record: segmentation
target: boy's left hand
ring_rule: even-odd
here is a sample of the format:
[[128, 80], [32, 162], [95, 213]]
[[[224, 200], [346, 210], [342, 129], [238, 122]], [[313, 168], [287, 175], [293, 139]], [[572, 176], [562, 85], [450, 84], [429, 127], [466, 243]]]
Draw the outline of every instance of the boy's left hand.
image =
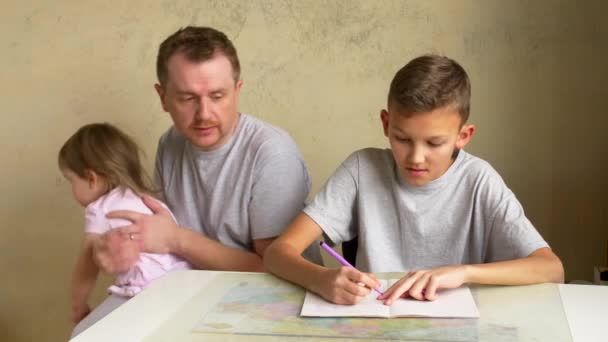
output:
[[435, 300], [437, 297], [436, 293], [438, 289], [449, 288], [456, 288], [467, 282], [467, 270], [466, 265], [456, 265], [427, 270], [412, 271], [402, 278], [378, 297], [386, 305], [390, 305], [397, 299], [401, 297], [411, 297], [418, 300]]

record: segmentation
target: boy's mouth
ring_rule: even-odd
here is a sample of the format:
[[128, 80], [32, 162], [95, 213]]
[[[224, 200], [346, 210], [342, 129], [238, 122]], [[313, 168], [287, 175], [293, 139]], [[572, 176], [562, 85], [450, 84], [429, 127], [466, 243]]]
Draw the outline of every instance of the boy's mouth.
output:
[[407, 172], [412, 176], [418, 177], [416, 176], [421, 176], [427, 171], [426, 169], [414, 168], [406, 168]]

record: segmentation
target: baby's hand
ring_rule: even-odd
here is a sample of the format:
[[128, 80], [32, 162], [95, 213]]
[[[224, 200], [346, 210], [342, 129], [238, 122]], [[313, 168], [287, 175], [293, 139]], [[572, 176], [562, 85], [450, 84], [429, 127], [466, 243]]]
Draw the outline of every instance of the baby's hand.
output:
[[74, 305], [72, 307], [72, 314], [71, 319], [73, 324], [77, 324], [88, 315], [91, 311], [89, 305], [85, 303], [86, 304]]
[[467, 277], [465, 265], [456, 265], [427, 270], [422, 270], [410, 272], [378, 297], [379, 300], [383, 300], [385, 305], [391, 305], [396, 299], [400, 298], [411, 297], [418, 300], [435, 300], [437, 297], [437, 290], [442, 289], [455, 288], [459, 287], [466, 282]]
[[368, 295], [372, 288], [378, 287], [379, 283], [373, 274], [365, 273], [359, 271], [351, 267], [341, 267], [337, 269], [327, 269], [322, 275], [313, 291], [317, 293], [328, 301], [338, 304], [351, 305], [360, 302], [364, 297]]

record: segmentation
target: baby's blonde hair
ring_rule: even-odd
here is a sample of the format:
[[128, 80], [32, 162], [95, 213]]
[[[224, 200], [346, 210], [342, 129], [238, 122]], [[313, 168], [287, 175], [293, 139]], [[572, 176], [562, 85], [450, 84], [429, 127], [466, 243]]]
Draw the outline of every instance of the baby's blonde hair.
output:
[[68, 169], [82, 178], [86, 178], [86, 171], [91, 170], [103, 177], [108, 185], [108, 191], [117, 187], [123, 187], [130, 188], [139, 195], [155, 193], [150, 178], [143, 168], [140, 161], [140, 149], [130, 137], [109, 123], [94, 123], [83, 126], [66, 141], [60, 150], [58, 156], [58, 162], [60, 169]]

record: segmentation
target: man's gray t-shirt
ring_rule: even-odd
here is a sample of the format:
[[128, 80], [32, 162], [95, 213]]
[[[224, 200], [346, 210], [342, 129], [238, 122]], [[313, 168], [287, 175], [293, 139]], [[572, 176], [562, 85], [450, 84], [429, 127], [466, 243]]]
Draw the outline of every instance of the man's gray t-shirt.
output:
[[515, 196], [495, 170], [485, 161], [461, 150], [450, 168], [438, 179], [419, 187], [409, 185], [402, 180], [390, 149], [367, 148], [356, 152], [346, 159], [327, 182], [304, 212], [320, 225], [326, 237], [336, 244], [359, 237], [356, 265], [362, 271], [373, 272], [407, 271], [440, 267], [448, 265], [485, 263], [526, 257], [537, 249], [549, 246], [526, 217], [522, 207]]
[[[227, 246], [253, 252], [253, 240], [277, 237], [301, 211], [310, 190], [310, 178], [304, 161], [295, 143], [285, 131], [245, 114], [241, 114], [235, 133], [225, 145], [216, 150], [206, 152], [196, 148], [173, 126], [160, 139], [156, 157], [155, 180], [161, 191], [163, 199], [173, 212], [179, 223]], [[318, 247], [314, 244], [305, 253], [306, 258], [321, 264]]]

